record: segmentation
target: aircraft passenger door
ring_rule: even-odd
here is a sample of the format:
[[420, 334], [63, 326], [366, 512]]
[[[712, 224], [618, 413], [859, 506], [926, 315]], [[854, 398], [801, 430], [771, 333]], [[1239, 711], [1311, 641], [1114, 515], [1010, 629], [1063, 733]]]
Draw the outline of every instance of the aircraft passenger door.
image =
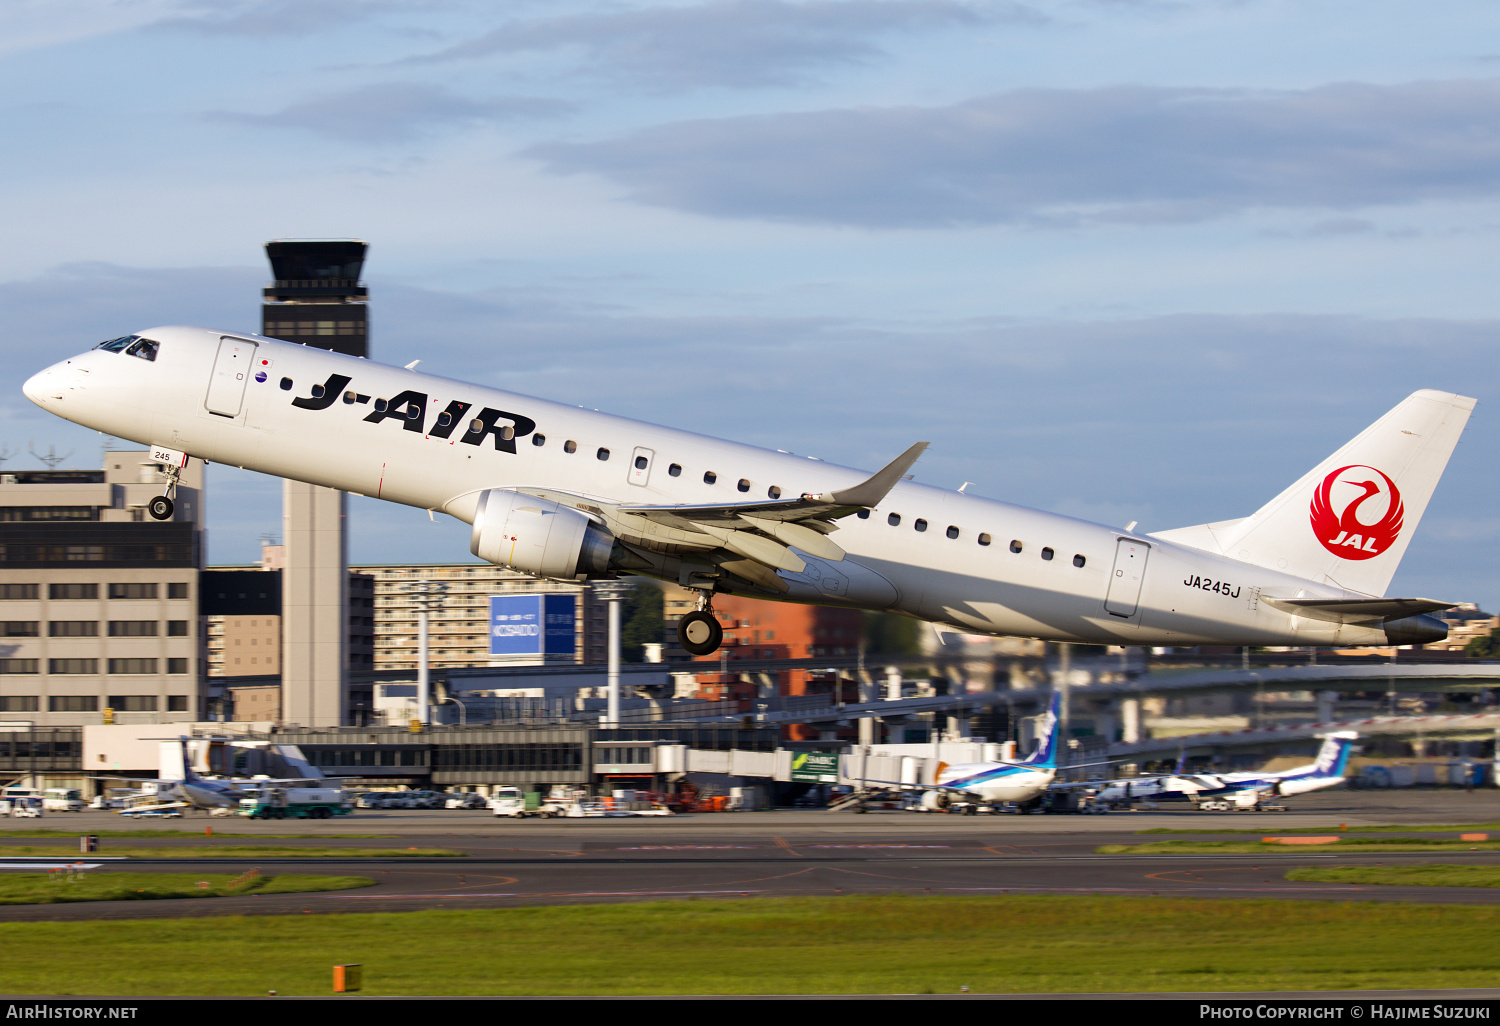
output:
[[628, 478], [629, 483], [640, 486], [645, 486], [648, 482], [655, 451], [648, 448], [636, 447], [633, 452], [630, 465]]
[[257, 345], [247, 340], [225, 337], [220, 342], [204, 405], [209, 412], [230, 418], [239, 416], [247, 383], [253, 366]]
[[1136, 614], [1150, 547], [1142, 542], [1123, 538], [1118, 540], [1116, 556], [1105, 601], [1106, 612], [1126, 619]]

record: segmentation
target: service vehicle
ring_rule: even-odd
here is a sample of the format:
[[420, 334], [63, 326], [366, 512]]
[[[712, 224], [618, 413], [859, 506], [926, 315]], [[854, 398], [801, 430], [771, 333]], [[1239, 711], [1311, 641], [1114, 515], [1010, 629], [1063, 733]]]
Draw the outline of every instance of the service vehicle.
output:
[[341, 789], [333, 788], [275, 788], [265, 788], [255, 796], [240, 799], [240, 814], [252, 819], [275, 819], [298, 818], [323, 819], [352, 814], [352, 803]]
[[80, 789], [70, 788], [49, 788], [44, 792], [43, 801], [43, 808], [49, 812], [82, 812], [88, 807], [82, 796]]

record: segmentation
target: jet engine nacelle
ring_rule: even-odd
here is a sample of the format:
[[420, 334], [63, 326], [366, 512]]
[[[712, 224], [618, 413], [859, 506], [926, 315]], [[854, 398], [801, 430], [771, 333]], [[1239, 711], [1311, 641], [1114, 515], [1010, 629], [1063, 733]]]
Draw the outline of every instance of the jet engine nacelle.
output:
[[920, 804], [927, 811], [946, 811], [952, 806], [952, 796], [946, 791], [926, 791], [922, 796]]
[[579, 510], [565, 505], [507, 489], [489, 489], [478, 498], [471, 536], [471, 552], [480, 558], [503, 567], [539, 577], [572, 581], [607, 572], [613, 537]]

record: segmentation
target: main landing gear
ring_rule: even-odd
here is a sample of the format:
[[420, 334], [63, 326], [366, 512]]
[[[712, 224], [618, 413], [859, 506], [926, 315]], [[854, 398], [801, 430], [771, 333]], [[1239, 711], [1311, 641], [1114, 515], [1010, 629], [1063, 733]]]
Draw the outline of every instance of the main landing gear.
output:
[[689, 653], [696, 656], [710, 655], [721, 646], [723, 638], [723, 628], [711, 610], [711, 592], [699, 590], [698, 608], [680, 619], [677, 626], [677, 634], [680, 645]]
[[173, 515], [175, 508], [174, 499], [175, 493], [181, 474], [182, 467], [169, 465], [162, 468], [167, 480], [165, 494], [154, 497], [148, 502], [147, 509], [152, 518], [159, 521], [169, 520]]

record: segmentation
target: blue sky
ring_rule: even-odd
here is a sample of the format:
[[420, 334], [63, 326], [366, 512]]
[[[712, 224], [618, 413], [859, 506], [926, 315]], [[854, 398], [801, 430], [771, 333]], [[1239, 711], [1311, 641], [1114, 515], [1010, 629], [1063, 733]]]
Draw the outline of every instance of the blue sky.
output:
[[[8, 468], [38, 465], [27, 449], [73, 451], [72, 466], [98, 466], [99, 438], [35, 411], [18, 391], [30, 371], [101, 339], [164, 322], [255, 329], [268, 239], [354, 236], [369, 241], [374, 358], [743, 440], [875, 468], [919, 438], [933, 441], [918, 479], [1106, 522], [1158, 529], [1246, 515], [1417, 387], [1460, 391], [1481, 401], [1391, 591], [1500, 606], [1500, 517], [1494, 480], [1500, 145], [1500, 7], [1479, 1], [1442, 3], [889, 0], [477, 3], [443, 0], [13, 0], [0, 6], [0, 192], [7, 245], [0, 247], [0, 305], [7, 327], [0, 437]], [[211, 562], [249, 561], [280, 522], [278, 482], [214, 466], [208, 500]], [[358, 562], [468, 560], [465, 527], [354, 499], [351, 557]]]

